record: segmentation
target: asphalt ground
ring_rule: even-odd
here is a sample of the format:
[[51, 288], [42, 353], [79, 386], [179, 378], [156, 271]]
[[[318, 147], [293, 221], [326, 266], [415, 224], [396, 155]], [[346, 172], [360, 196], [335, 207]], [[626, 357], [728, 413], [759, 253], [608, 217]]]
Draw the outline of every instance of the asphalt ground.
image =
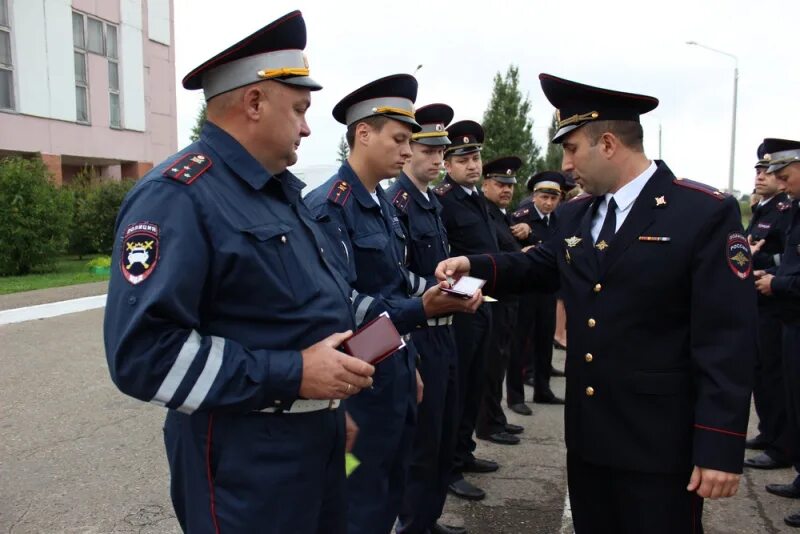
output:
[[[167, 534], [180, 532], [168, 496], [168, 473], [162, 438], [163, 409], [128, 398], [116, 390], [109, 378], [102, 346], [102, 309], [0, 326], [0, 533], [118, 533]], [[534, 415], [526, 418], [509, 411], [509, 421], [526, 427], [519, 446], [503, 446], [479, 441], [477, 455], [499, 461], [502, 469], [495, 473], [469, 477], [488, 492], [486, 500], [475, 503], [449, 497], [444, 518], [447, 523], [467, 525], [471, 533], [570, 533], [569, 511], [565, 511], [566, 481], [562, 407], [532, 404]], [[746, 471], [738, 496], [723, 501], [705, 502], [705, 532], [714, 534], [795, 532], [783, 524], [782, 516], [800, 509], [800, 502], [769, 495], [762, 489], [767, 482], [788, 482], [794, 477], [791, 469], [772, 471]], [[0, 297], [0, 310], [103, 293], [103, 283]], [[562, 395], [564, 378], [553, 379], [553, 390]], [[556, 351], [555, 365], [562, 368], [564, 352]], [[755, 429], [755, 415], [751, 419], [751, 436]]]

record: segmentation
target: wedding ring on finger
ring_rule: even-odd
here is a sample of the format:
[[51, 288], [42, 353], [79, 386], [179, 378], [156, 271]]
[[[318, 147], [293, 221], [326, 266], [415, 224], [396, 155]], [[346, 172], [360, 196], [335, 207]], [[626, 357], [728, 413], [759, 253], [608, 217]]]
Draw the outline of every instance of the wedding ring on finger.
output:
[[349, 383], [347, 383], [345, 393], [347, 395], [349, 395], [352, 388], [352, 385]]

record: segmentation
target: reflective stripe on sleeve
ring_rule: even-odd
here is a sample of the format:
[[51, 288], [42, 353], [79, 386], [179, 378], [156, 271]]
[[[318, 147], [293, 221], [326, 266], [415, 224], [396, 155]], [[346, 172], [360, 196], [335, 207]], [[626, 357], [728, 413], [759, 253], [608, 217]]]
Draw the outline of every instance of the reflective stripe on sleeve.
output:
[[178, 388], [185, 377], [188, 370], [200, 349], [201, 343], [201, 337], [196, 330], [192, 330], [181, 348], [177, 357], [151, 402], [162, 407], [171, 401]]

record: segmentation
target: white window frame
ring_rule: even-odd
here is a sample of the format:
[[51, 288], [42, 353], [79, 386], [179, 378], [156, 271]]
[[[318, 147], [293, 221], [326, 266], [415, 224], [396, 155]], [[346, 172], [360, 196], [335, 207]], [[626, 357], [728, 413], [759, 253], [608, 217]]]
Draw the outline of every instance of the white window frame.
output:
[[16, 109], [14, 76], [13, 53], [13, 43], [11, 31], [11, 19], [9, 6], [9, 2], [6, 0], [0, 0], [0, 9], [6, 14], [7, 25], [0, 24], [0, 32], [8, 34], [9, 43], [10, 63], [0, 63], [0, 70], [6, 71], [11, 73], [10, 90], [10, 107], [0, 107], [0, 111], [15, 111]]
[[[121, 92], [121, 71], [119, 57], [119, 27], [116, 25], [105, 22], [103, 27], [104, 31], [103, 38], [105, 55], [109, 65], [113, 64], [116, 65], [117, 79], [117, 88], [111, 87], [109, 75], [109, 123], [111, 128], [116, 129], [123, 129], [122, 99]], [[107, 36], [109, 27], [113, 27], [115, 31], [116, 36], [115, 40], [116, 44], [116, 57], [112, 57], [109, 53], [108, 48], [108, 40]], [[119, 121], [117, 125], [113, 123], [112, 102], [113, 96], [116, 96], [118, 103], [118, 108], [117, 113]]]
[[[115, 64], [117, 73], [117, 88], [112, 88], [110, 76], [107, 89], [109, 94], [109, 127], [113, 129], [124, 129], [123, 120], [123, 101], [121, 91], [122, 73], [120, 65], [120, 59], [119, 25], [112, 23], [73, 9], [72, 14], [82, 17], [83, 37], [83, 47], [74, 46], [75, 54], [82, 54], [86, 68], [86, 84], [79, 82], [76, 78], [76, 88], [84, 88], [86, 95], [87, 121], [76, 121], [83, 124], [91, 124], [89, 76], [89, 54], [101, 55], [107, 59], [107, 73], [110, 64]], [[102, 54], [88, 49], [89, 31], [89, 19], [100, 22], [102, 26]], [[116, 57], [110, 56], [108, 48], [108, 27], [113, 27], [116, 35]], [[112, 102], [113, 94], [119, 101], [118, 112], [119, 124], [113, 124]]]

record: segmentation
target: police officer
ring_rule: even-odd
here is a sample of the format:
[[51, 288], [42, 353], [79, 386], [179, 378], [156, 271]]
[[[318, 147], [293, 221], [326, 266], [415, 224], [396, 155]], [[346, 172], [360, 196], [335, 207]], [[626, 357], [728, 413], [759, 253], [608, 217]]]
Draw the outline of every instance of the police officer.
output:
[[[507, 380], [507, 403], [512, 410], [523, 415], [531, 415], [531, 410], [524, 402], [523, 376], [527, 372], [534, 389], [533, 402], [545, 404], [563, 404], [564, 400], [553, 394], [550, 384], [556, 316], [556, 298], [554, 293], [538, 292], [520, 296], [519, 325], [515, 333], [519, 349], [513, 353]], [[537, 246], [546, 241], [554, 234], [557, 224], [556, 210], [562, 197], [565, 176], [556, 171], [542, 171], [531, 177], [526, 186], [530, 192], [532, 201], [511, 214], [512, 228], [523, 246]]]
[[303, 184], [286, 169], [297, 161], [296, 147], [310, 132], [305, 120], [311, 92], [322, 88], [310, 77], [303, 51], [307, 38], [301, 12], [293, 12], [270, 24], [197, 67], [182, 80], [186, 89], [204, 89], [208, 118], [198, 140], [145, 175], [125, 198], [116, 223], [113, 262], [104, 326], [106, 352], [112, 379], [124, 393], [168, 409], [164, 431], [171, 476], [171, 496], [179, 523], [186, 532], [346, 533], [344, 486], [345, 417], [337, 402], [372, 384], [372, 366], [335, 350], [355, 326], [347, 282], [331, 267], [328, 242], [300, 197]]
[[[437, 523], [446, 499], [457, 427], [457, 398], [458, 360], [452, 324], [453, 315], [428, 319], [428, 328], [416, 328], [410, 335], [419, 354], [418, 370], [425, 385], [424, 397], [418, 408], [418, 415], [408, 479], [396, 529], [397, 533], [466, 533], [465, 529]], [[446, 232], [439, 214], [443, 209], [428, 185], [439, 176], [446, 147], [450, 144], [447, 128], [453, 117], [453, 108], [444, 104], [431, 104], [417, 109], [414, 116], [423, 129], [411, 136], [411, 156], [400, 175], [387, 193], [405, 230], [408, 250], [406, 264], [409, 270], [426, 279], [426, 283], [435, 284], [434, 269], [439, 262], [448, 257], [449, 249]]]
[[[800, 473], [800, 453], [798, 446], [800, 424], [800, 205], [797, 200], [800, 196], [800, 141], [777, 139], [765, 139], [765, 151], [771, 154], [770, 165], [767, 169], [767, 173], [773, 173], [791, 199], [790, 214], [791, 222], [786, 234], [785, 251], [778, 266], [756, 272], [756, 287], [761, 294], [773, 298], [778, 306], [780, 318], [783, 323], [783, 358], [785, 385], [788, 396], [787, 409], [787, 418], [790, 429], [792, 459], [796, 471]], [[790, 484], [769, 484], [765, 487], [769, 493], [790, 498], [800, 498], [800, 475]], [[800, 528], [800, 511], [783, 518], [787, 525]]]
[[[484, 137], [483, 128], [477, 122], [465, 120], [450, 125], [447, 130], [452, 143], [445, 152], [445, 167], [447, 175], [442, 183], [433, 189], [443, 207], [441, 217], [447, 231], [452, 255], [499, 251], [496, 236], [490, 222], [486, 201], [476, 185], [480, 180], [482, 171], [481, 148]], [[480, 308], [475, 315], [455, 314], [454, 327], [459, 358], [459, 426], [454, 457], [454, 464], [449, 490], [458, 497], [473, 500], [485, 499], [485, 492], [465, 479], [462, 473], [469, 472], [483, 473], [496, 471], [499, 467], [496, 462], [475, 457], [473, 453], [477, 444], [472, 438], [482, 398], [485, 379], [484, 375], [491, 331], [491, 304]]]
[[[753, 395], [755, 406], [759, 419], [759, 435], [747, 442], [747, 448], [764, 449], [763, 453], [745, 459], [744, 466], [762, 469], [775, 469], [790, 465], [788, 455], [786, 412], [782, 370], [782, 327], [777, 306], [774, 299], [758, 294], [758, 354]], [[757, 153], [759, 159], [756, 165], [755, 191], [762, 198], [753, 208], [750, 223], [745, 232], [752, 245], [754, 270], [765, 270], [777, 266], [784, 249], [785, 234], [788, 229], [791, 203], [773, 174], [766, 172], [771, 158], [766, 151], [767, 143], [762, 143], [759, 147]]]
[[[361, 324], [386, 311], [401, 334], [407, 334], [419, 327], [427, 327], [428, 319], [451, 314], [455, 311], [473, 312], [481, 302], [480, 294], [467, 301], [449, 296], [435, 284], [429, 287], [425, 279], [406, 268], [407, 238], [392, 205], [379, 184], [383, 180], [400, 174], [406, 161], [411, 155], [410, 143], [412, 133], [422, 130], [413, 115], [418, 83], [411, 75], [393, 75], [372, 82], [347, 95], [334, 107], [333, 117], [346, 126], [350, 155], [335, 175], [305, 198], [337, 247], [343, 271], [353, 289], [356, 323]], [[416, 370], [416, 352], [412, 341], [408, 346], [377, 365], [374, 386], [344, 403], [359, 428], [359, 437], [353, 451], [362, 464], [348, 477], [347, 486], [349, 534], [378, 534], [389, 533], [400, 511], [411, 454], [417, 404], [422, 398], [422, 381]]]
[[488, 280], [485, 291], [501, 294], [526, 288], [561, 285], [567, 310], [570, 336], [567, 361], [566, 432], [569, 497], [576, 532], [656, 533], [701, 532], [702, 499], [732, 496], [737, 491], [742, 465], [756, 347], [756, 307], [750, 248], [742, 229], [738, 203], [717, 190], [690, 180], [676, 178], [665, 164], [645, 157], [639, 116], [658, 106], [656, 98], [596, 88], [544, 74], [539, 77], [546, 97], [559, 111], [559, 127], [553, 141], [564, 145], [563, 170], [572, 171], [587, 195], [562, 207], [558, 231], [551, 240], [525, 253], [450, 258], [436, 269], [439, 280], [468, 273]]
[[[516, 434], [523, 432], [523, 427], [509, 423], [502, 408], [502, 387], [514, 344], [514, 330], [517, 322], [518, 302], [517, 297], [509, 297], [493, 305], [492, 315], [491, 338], [488, 349], [484, 391], [475, 429], [476, 437], [503, 445], [516, 445], [521, 441]], [[482, 191], [487, 202], [490, 224], [496, 236], [499, 249], [506, 252], [520, 251], [521, 247], [511, 230], [511, 220], [507, 212], [507, 208], [512, 199], [516, 177], [516, 173], [522, 164], [522, 160], [516, 156], [500, 157], [484, 165]]]

